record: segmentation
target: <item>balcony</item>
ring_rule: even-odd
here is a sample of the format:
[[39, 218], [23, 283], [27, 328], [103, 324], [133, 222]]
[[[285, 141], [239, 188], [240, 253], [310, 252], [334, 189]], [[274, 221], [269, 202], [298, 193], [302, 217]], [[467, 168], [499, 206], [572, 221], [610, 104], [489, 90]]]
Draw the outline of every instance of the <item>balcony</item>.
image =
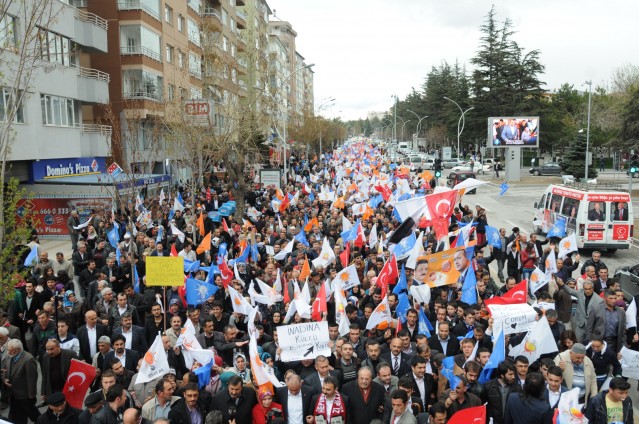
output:
[[245, 14], [239, 10], [236, 10], [236, 15], [237, 21], [236, 19], [238, 29], [246, 29], [246, 24], [247, 18]]
[[74, 41], [86, 47], [89, 52], [93, 51], [105, 53], [108, 51], [107, 37], [108, 25], [108, 21], [94, 14], [81, 9], [75, 8], [75, 37]]
[[246, 84], [243, 80], [239, 80], [241, 81], [238, 81], [239, 88], [238, 95], [241, 97], [247, 97], [248, 95], [248, 91], [246, 85]]
[[88, 103], [93, 103], [106, 104], [109, 100], [109, 94], [108, 87], [110, 80], [110, 74], [94, 69], [81, 67], [77, 67], [78, 83], [78, 99]]
[[80, 147], [82, 156], [96, 156], [100, 157], [109, 155], [109, 146], [111, 142], [112, 127], [107, 125], [89, 124], [82, 124], [81, 127], [82, 134]]
[[140, 46], [126, 46], [121, 48], [121, 55], [128, 56], [140, 55], [148, 57], [158, 62], [162, 62], [161, 59], [161, 54], [150, 49], [146, 47]]
[[239, 6], [245, 6], [246, 4], [245, 0], [236, 0], [236, 5]]
[[155, 10], [147, 4], [147, 1], [141, 0], [118, 0], [118, 10], [123, 11], [131, 11], [129, 10], [137, 11], [142, 11], [144, 12], [158, 21], [161, 21], [161, 16], [159, 12]]
[[237, 68], [239, 73], [246, 75], [247, 73], [247, 62], [245, 58], [241, 58], [237, 60], [238, 68]]
[[123, 94], [123, 98], [131, 100], [149, 100], [158, 102], [162, 102], [162, 94], [155, 90], [138, 89], [140, 90], [125, 91]]

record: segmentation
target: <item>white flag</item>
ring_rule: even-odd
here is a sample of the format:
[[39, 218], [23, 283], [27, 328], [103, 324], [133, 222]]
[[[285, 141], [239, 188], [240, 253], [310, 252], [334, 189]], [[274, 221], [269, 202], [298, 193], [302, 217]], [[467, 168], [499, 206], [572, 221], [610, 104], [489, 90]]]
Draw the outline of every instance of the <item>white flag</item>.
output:
[[172, 235], [176, 235], [182, 244], [184, 242], [185, 238], [185, 234], [181, 231], [173, 224], [171, 224], [171, 229]]
[[307, 304], [311, 304], [311, 298], [309, 284], [308, 277], [306, 277], [306, 280], [302, 289], [299, 297]]
[[182, 211], [184, 210], [184, 206], [178, 201], [177, 196], [174, 200], [173, 210], [178, 211]]
[[90, 222], [91, 222], [91, 218], [88, 218], [86, 222], [83, 223], [78, 226], [74, 226], [72, 227], [76, 230], [80, 230], [88, 226], [89, 226]]
[[376, 222], [371, 229], [369, 235], [369, 241], [368, 246], [369, 244], [370, 249], [375, 250], [376, 247], [378, 243], [377, 224]]
[[343, 214], [342, 219], [342, 232], [344, 232], [351, 229], [353, 225]]
[[290, 303], [289, 308], [286, 315], [284, 319], [285, 324], [289, 322], [293, 317], [296, 311], [300, 317], [310, 319], [311, 317], [311, 307], [301, 298], [296, 298]]
[[271, 306], [275, 303], [280, 301], [284, 298], [276, 291], [274, 287], [271, 287], [266, 283], [256, 278], [258, 285], [263, 296], [265, 296], [268, 300], [268, 305]]
[[366, 204], [367, 203], [361, 203], [357, 204], [353, 204], [352, 208], [352, 212], [353, 216], [357, 216], [361, 215], [365, 212]]
[[558, 257], [561, 259], [565, 259], [569, 253], [578, 251], [577, 241], [575, 232], [566, 237], [562, 239], [559, 243], [559, 248]]
[[333, 290], [336, 291], [336, 282], [339, 281], [343, 290], [347, 290], [361, 283], [358, 276], [356, 266], [354, 265], [350, 265], [337, 273], [335, 277], [332, 281]]
[[531, 363], [538, 359], [541, 355], [558, 351], [556, 342], [553, 337], [550, 336], [552, 333], [546, 317], [542, 316], [534, 325], [521, 343], [510, 350], [509, 356], [516, 357], [520, 355], [527, 357], [530, 363]]
[[557, 273], [558, 271], [556, 263], [556, 258], [554, 249], [551, 249], [546, 258], [545, 263], [545, 280], [547, 281], [551, 281], [552, 279], [552, 274]]
[[295, 243], [295, 239], [294, 239], [287, 243], [287, 244], [284, 249], [280, 250], [274, 257], [274, 259], [278, 260], [282, 260], [286, 258], [286, 255], [292, 252]]
[[165, 194], [163, 189], [162, 188], [159, 197], [159, 205], [162, 206], [164, 202], [165, 198], [166, 200]]
[[311, 261], [314, 267], [316, 268], [320, 267], [325, 268], [336, 259], [334, 252], [331, 248], [327, 238], [325, 236], [323, 243], [321, 251], [318, 257]]
[[415, 270], [416, 266], [417, 259], [421, 256], [425, 255], [425, 251], [423, 247], [423, 232], [419, 231], [419, 235], [413, 248], [409, 251], [409, 255], [406, 264], [406, 268]]
[[568, 423], [575, 422], [586, 423], [587, 419], [581, 414], [582, 406], [579, 402], [580, 389], [576, 387], [571, 390], [561, 393], [556, 410], [557, 412], [556, 423]]
[[180, 336], [177, 339], [175, 347], [179, 347], [183, 346], [186, 348], [190, 348], [201, 349], [201, 346], [197, 340], [194, 326], [190, 319], [187, 319], [185, 324], [181, 330]]
[[534, 293], [547, 283], [546, 276], [539, 268], [535, 267], [535, 268], [529, 279], [529, 287], [530, 291], [534, 296]]
[[284, 387], [284, 384], [277, 380], [273, 368], [264, 363], [261, 359], [258, 350], [255, 331], [250, 333], [249, 349], [250, 365], [252, 374], [256, 381], [258, 386], [269, 383], [272, 383], [274, 387]]
[[386, 296], [378, 305], [373, 312], [369, 318], [366, 328], [368, 330], [375, 328], [378, 325], [384, 322], [386, 322], [390, 324], [392, 320], [390, 308], [388, 303], [388, 299]]
[[196, 361], [202, 365], [205, 365], [214, 360], [214, 354], [213, 350], [207, 349], [186, 348], [181, 351], [184, 357], [185, 364], [188, 369], [192, 368], [194, 362]]
[[334, 292], [335, 310], [335, 322], [340, 323], [341, 321], [341, 317], [345, 315], [345, 309], [348, 303], [345, 297], [341, 283], [338, 281], [333, 288]]
[[346, 314], [342, 313], [340, 318], [338, 330], [341, 337], [342, 336], [343, 337], [350, 332], [350, 322]]
[[637, 306], [635, 300], [634, 296], [631, 302], [628, 306], [625, 313], [626, 313], [626, 329], [632, 328], [636, 328], [637, 326]]
[[155, 340], [144, 356], [136, 379], [135, 384], [142, 384], [163, 376], [168, 373], [170, 369], [166, 353], [162, 342], [162, 338], [160, 334], [158, 334], [155, 339]]
[[227, 288], [228, 292], [234, 312], [243, 314], [248, 316], [253, 308], [244, 297], [239, 294], [230, 284]]

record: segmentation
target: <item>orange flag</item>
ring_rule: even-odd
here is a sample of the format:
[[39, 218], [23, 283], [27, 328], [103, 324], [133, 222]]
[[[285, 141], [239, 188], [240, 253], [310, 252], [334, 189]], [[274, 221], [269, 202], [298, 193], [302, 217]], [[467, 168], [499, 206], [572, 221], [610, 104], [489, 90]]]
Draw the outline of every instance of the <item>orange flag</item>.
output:
[[205, 213], [201, 212], [199, 217], [196, 223], [201, 237], [204, 237], [205, 233], [204, 220], [204, 214]]
[[314, 225], [319, 227], [319, 223], [317, 217], [315, 217], [309, 221], [304, 228], [304, 232], [305, 230], [307, 232], [312, 230]]
[[306, 279], [311, 273], [311, 269], [310, 269], [308, 257], [306, 257], [301, 271], [299, 277], [299, 281], [302, 281]]
[[339, 209], [343, 209], [345, 206], [345, 202], [343, 197], [338, 197], [333, 203], [332, 207], [335, 208]]
[[205, 252], [206, 251], [211, 249], [211, 233], [209, 232], [203, 239], [198, 247], [197, 246], [196, 252], [197, 254], [201, 254]]
[[362, 219], [364, 220], [368, 220], [373, 214], [373, 209], [367, 204], [366, 203], [364, 214], [363, 212]]

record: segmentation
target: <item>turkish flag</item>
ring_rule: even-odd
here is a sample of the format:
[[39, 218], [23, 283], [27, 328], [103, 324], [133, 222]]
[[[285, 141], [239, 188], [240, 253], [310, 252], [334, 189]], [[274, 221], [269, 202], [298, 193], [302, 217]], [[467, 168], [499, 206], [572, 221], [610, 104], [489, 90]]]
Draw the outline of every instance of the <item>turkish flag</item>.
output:
[[317, 322], [322, 321], [323, 313], [326, 313], [327, 311], [326, 290], [325, 283], [322, 283], [321, 287], [317, 294], [312, 306], [312, 320]]
[[224, 261], [219, 264], [218, 263], [218, 268], [220, 271], [223, 284], [224, 288], [227, 288], [229, 283], [233, 280], [234, 276], [234, 274], [232, 270], [230, 270], [226, 262]]
[[350, 246], [350, 242], [347, 242], [346, 245], [345, 250], [341, 253], [340, 254], [340, 260], [342, 264], [343, 267], [347, 267], [350, 261], [350, 254], [351, 250]]
[[484, 300], [484, 304], [488, 306], [492, 304], [498, 305], [517, 304], [521, 304], [526, 303], [527, 295], [527, 281], [523, 280], [503, 295], [501, 296], [496, 296], [489, 299]]
[[396, 284], [399, 274], [397, 263], [395, 255], [393, 255], [390, 260], [385, 263], [377, 279], [376, 285], [382, 288], [382, 299], [386, 295], [388, 286]]
[[76, 359], [72, 359], [67, 378], [63, 390], [67, 403], [72, 407], [78, 409], [83, 409], [83, 401], [87, 392], [96, 376], [96, 368], [91, 365]]
[[382, 194], [383, 199], [387, 202], [391, 196], [392, 195], [392, 191], [391, 190], [388, 186], [382, 185], [376, 185], [378, 186], [374, 186], [375, 190]]
[[362, 226], [361, 223], [358, 225], [356, 238], [354, 241], [355, 246], [362, 248], [365, 245], [366, 241], [366, 237]]
[[482, 424], [486, 423], [486, 405], [481, 406], [473, 407], [463, 409], [458, 411], [454, 413], [448, 421], [448, 424], [457, 424], [480, 423]]
[[175, 244], [172, 244], [171, 246], [170, 253], [170, 257], [177, 257], [178, 255], [177, 248], [176, 250]]
[[451, 190], [425, 196], [425, 198], [432, 220], [439, 218], [448, 219], [452, 216], [457, 196], [457, 190]]

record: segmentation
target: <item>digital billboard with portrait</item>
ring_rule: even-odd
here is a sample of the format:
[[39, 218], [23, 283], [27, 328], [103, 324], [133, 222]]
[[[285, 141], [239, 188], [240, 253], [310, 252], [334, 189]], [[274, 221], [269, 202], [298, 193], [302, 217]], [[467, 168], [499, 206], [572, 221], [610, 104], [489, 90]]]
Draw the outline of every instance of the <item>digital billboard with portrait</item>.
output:
[[488, 120], [488, 140], [487, 147], [497, 148], [518, 146], [521, 147], [530, 147], [535, 148], [539, 147], [539, 117], [490, 117]]

